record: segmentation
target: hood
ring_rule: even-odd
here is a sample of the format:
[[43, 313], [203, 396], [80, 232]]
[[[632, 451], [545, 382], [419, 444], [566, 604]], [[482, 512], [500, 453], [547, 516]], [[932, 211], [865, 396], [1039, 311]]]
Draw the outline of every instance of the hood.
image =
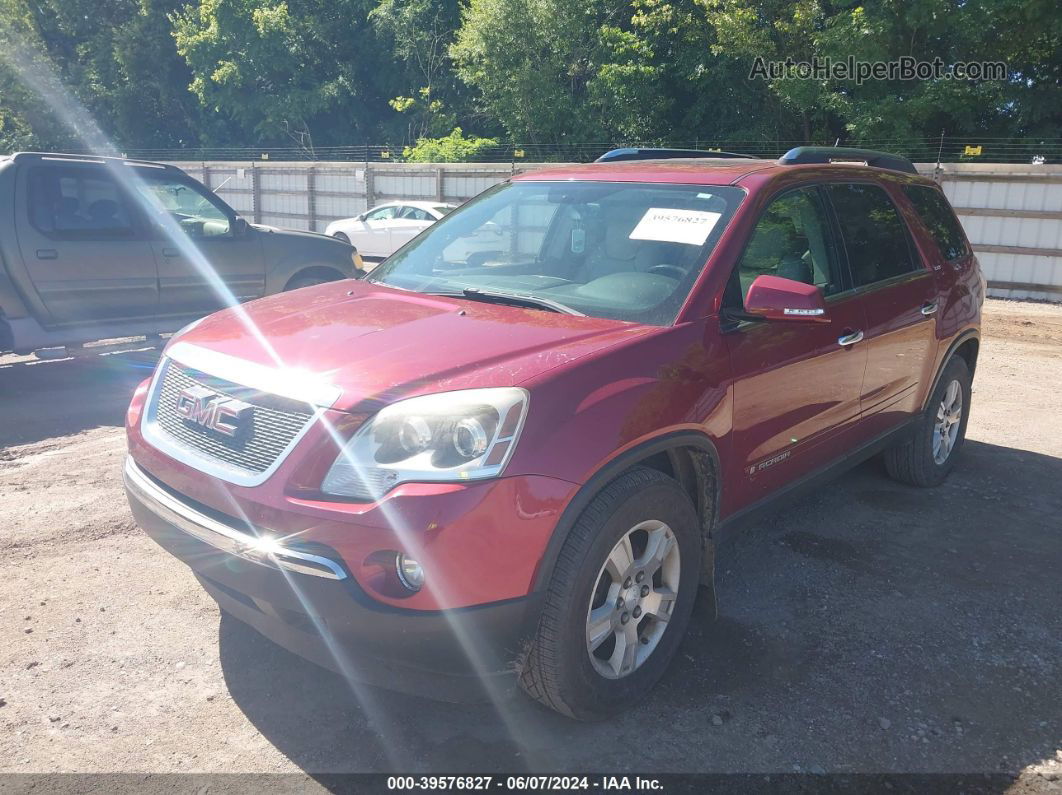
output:
[[174, 341], [167, 351], [177, 359], [191, 346], [206, 350], [217, 362], [236, 360], [266, 367], [288, 379], [335, 387], [339, 394], [332, 406], [346, 411], [367, 400], [390, 402], [398, 398], [431, 392], [492, 386], [514, 386], [583, 356], [657, 329], [623, 322], [425, 295], [392, 289], [369, 283], [343, 281], [276, 295], [211, 315]]

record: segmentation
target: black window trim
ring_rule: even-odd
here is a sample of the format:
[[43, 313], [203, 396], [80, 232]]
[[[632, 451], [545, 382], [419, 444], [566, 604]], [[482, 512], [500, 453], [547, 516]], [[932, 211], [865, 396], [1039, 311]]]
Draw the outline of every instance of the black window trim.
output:
[[873, 179], [856, 179], [833, 180], [823, 185], [836, 186], [859, 184], [872, 185], [882, 192], [893, 207], [903, 227], [910, 257], [915, 267], [912, 270], [864, 285], [855, 286], [847, 248], [838, 215], [828, 191], [824, 191], [825, 199], [833, 220], [833, 225], [839, 244], [839, 252], [845, 261], [845, 270], [848, 280], [848, 289], [827, 297], [828, 303], [841, 297], [861, 296], [921, 278], [931, 276], [931, 272], [921, 256], [914, 241], [912, 232], [903, 212], [885, 186]]
[[[30, 165], [26, 172], [25, 181], [27, 201], [25, 207], [27, 221], [35, 231], [48, 239], [63, 242], [148, 242], [150, 238], [147, 233], [148, 227], [136, 202], [122, 184], [104, 163], [67, 161], [63, 160], [47, 163], [35, 162]], [[37, 188], [34, 177], [40, 171], [56, 171], [60, 173], [84, 172], [91, 178], [110, 181], [125, 204], [125, 209], [130, 222], [130, 234], [101, 234], [96, 230], [44, 230], [36, 223], [33, 210]]]
[[[792, 193], [811, 190], [816, 194], [825, 221], [828, 238], [827, 243], [832, 252], [843, 289], [829, 295], [822, 295], [827, 303], [834, 303], [837, 299], [851, 297], [853, 281], [849, 268], [847, 253], [843, 250], [835, 215], [827, 193], [824, 188], [831, 183], [818, 181], [785, 186], [769, 196], [754, 220], [750, 232], [732, 266], [731, 271], [724, 284], [722, 300], [726, 301], [726, 295], [731, 283], [735, 278], [748, 246], [759, 223], [768, 209], [777, 201]], [[739, 331], [762, 325], [762, 318], [744, 315], [744, 295], [741, 295], [742, 306], [738, 308], [721, 305], [722, 313], [728, 313], [730, 317], [722, 316], [724, 332]]]

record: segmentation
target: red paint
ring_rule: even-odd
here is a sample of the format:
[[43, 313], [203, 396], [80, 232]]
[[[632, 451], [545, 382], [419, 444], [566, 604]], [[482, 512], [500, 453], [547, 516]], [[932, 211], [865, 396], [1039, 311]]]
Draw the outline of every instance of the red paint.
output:
[[[229, 485], [166, 455], [144, 442], [139, 427], [145, 390], [138, 389], [128, 415], [130, 453], [143, 468], [181, 494], [231, 515], [243, 515], [259, 526], [329, 545], [341, 555], [362, 587], [379, 601], [424, 609], [482, 604], [527, 594], [563, 509], [595, 474], [621, 455], [675, 431], [699, 433], [718, 450], [722, 488], [719, 516], [725, 518], [918, 412], [952, 339], [979, 326], [983, 284], [975, 258], [946, 264], [898, 188], [905, 183], [932, 184], [924, 178], [855, 166], [781, 166], [749, 159], [715, 167], [683, 161], [564, 167], [515, 177], [521, 180], [581, 180], [736, 185], [748, 193], [699, 276], [673, 327], [656, 327], [415, 294], [359, 282], [340, 282], [271, 297], [213, 315], [183, 336], [181, 341], [264, 364], [279, 361], [289, 368], [311, 372], [343, 390], [327, 417], [345, 438], [381, 404], [417, 394], [489, 386], [521, 386], [530, 392], [530, 407], [521, 439], [502, 478], [463, 484], [404, 484], [373, 504], [326, 499], [317, 489], [335, 454], [335, 445], [321, 428], [311, 429], [265, 484], [252, 488]], [[842, 294], [825, 301], [816, 289], [764, 276], [752, 304], [770, 315], [780, 308], [826, 309], [825, 316], [800, 322], [763, 322], [734, 333], [719, 315], [724, 287], [763, 207], [778, 193], [800, 185], [869, 180], [886, 186], [907, 221], [925, 270], [879, 292]], [[406, 598], [387, 590], [375, 552], [403, 550], [423, 560], [431, 587]], [[850, 347], [838, 346], [839, 336], [862, 329], [865, 340]], [[921, 314], [920, 306], [935, 299], [940, 308], [933, 318]]]

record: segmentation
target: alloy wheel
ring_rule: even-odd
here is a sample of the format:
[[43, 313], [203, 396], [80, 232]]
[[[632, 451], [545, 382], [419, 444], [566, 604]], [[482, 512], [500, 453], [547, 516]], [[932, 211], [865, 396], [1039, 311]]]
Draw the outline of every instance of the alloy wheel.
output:
[[599, 571], [588, 609], [586, 623], [586, 648], [595, 670], [607, 679], [618, 679], [627, 676], [643, 664], [654, 651], [666, 630], [677, 599], [681, 567], [679, 544], [672, 529], [661, 521], [649, 520], [640, 523], [626, 532], [616, 544]]
[[962, 405], [963, 399], [961, 386], [958, 380], [953, 380], [948, 386], [938, 408], [933, 429], [933, 457], [936, 464], [941, 465], [948, 459], [957, 441], [962, 417]]

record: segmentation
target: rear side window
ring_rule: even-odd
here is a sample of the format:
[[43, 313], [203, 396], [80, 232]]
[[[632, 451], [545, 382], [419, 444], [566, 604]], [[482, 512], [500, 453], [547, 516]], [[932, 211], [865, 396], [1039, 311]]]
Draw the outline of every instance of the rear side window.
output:
[[854, 285], [858, 287], [882, 281], [913, 271], [916, 267], [909, 240], [907, 228], [894, 204], [885, 191], [876, 184], [835, 184], [827, 187], [839, 224], [841, 234], [848, 258]]
[[425, 210], [417, 207], [409, 206], [404, 206], [398, 217], [404, 220], [425, 221], [429, 221], [434, 220], [430, 214]]
[[30, 221], [40, 231], [60, 238], [77, 239], [105, 239], [133, 237], [135, 232], [126, 200], [113, 179], [103, 171], [90, 168], [36, 167], [29, 174]]
[[949, 261], [961, 258], [968, 254], [969, 250], [965, 235], [957, 218], [946, 198], [939, 190], [925, 186], [905, 186], [904, 190], [937, 244], [944, 259]]

